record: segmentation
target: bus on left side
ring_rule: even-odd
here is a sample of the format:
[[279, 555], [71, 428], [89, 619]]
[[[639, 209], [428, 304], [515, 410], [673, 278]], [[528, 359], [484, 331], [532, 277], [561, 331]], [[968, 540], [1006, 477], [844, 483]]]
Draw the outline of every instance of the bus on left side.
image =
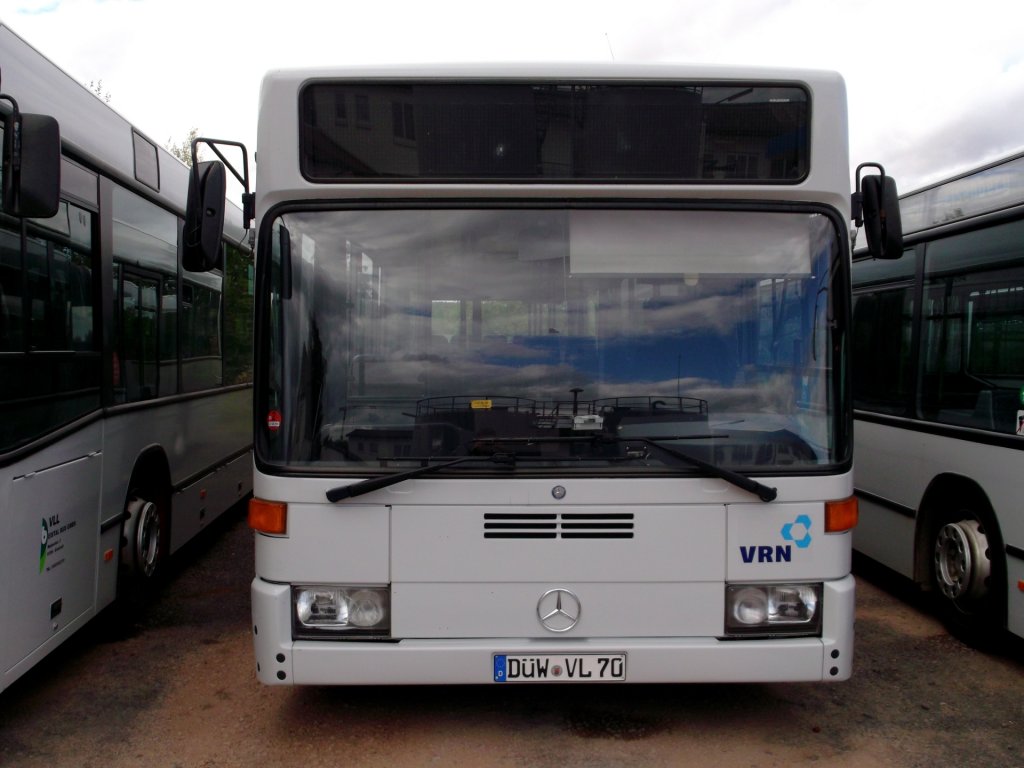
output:
[[170, 556], [251, 491], [251, 318], [253, 261], [239, 209], [227, 205], [224, 241], [217, 267], [205, 272], [186, 272], [181, 259], [189, 169], [5, 26], [0, 23], [0, 117], [3, 121], [3, 201], [0, 223], [0, 692], [10, 685], [118, 597], [145, 594]]

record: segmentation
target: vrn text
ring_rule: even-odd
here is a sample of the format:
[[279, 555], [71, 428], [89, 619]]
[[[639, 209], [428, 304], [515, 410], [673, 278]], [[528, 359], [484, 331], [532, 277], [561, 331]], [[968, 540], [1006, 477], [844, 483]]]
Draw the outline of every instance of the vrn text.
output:
[[743, 562], [748, 564], [753, 562], [764, 563], [772, 563], [791, 562], [792, 558], [792, 550], [790, 545], [777, 545], [773, 547], [765, 545], [757, 546], [741, 546], [739, 547]]

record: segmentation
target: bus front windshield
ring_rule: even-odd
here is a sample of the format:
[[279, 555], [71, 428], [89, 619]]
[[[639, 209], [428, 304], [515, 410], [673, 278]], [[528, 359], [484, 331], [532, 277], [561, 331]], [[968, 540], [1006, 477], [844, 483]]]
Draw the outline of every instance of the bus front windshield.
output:
[[466, 462], [465, 472], [632, 474], [699, 472], [656, 448], [660, 444], [730, 469], [758, 473], [800, 472], [841, 464], [850, 457], [839, 358], [844, 317], [841, 241], [833, 219], [817, 212], [568, 207], [481, 207], [300, 210], [283, 213], [264, 229], [264, 298], [257, 415], [257, 450], [264, 466], [352, 475], [396, 472], [465, 455], [503, 456], [502, 466]]

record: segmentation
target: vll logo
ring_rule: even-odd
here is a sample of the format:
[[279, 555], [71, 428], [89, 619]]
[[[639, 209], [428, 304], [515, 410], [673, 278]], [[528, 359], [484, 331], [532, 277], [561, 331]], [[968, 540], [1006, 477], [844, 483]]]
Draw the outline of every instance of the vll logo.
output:
[[[790, 544], [772, 546], [768, 545], [756, 545], [746, 546], [740, 545], [740, 554], [744, 563], [749, 564], [754, 562], [763, 563], [779, 563], [792, 561], [792, 548]], [[812, 538], [810, 534], [811, 520], [808, 515], [799, 515], [793, 522], [784, 524], [779, 533], [785, 541], [792, 542], [800, 549], [806, 549], [810, 545]]]

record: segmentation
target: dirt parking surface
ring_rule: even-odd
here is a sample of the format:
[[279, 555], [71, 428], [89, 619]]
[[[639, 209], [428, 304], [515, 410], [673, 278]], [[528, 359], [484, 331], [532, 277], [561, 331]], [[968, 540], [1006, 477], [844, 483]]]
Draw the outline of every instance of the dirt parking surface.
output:
[[104, 616], [0, 696], [0, 766], [231, 768], [238, 766], [588, 766], [935, 766], [1024, 766], [1024, 660], [1018, 643], [997, 654], [983, 654], [962, 645], [913, 601], [896, 597], [862, 576], [858, 576], [857, 646], [853, 680], [840, 684], [533, 687], [268, 688], [256, 683], [249, 627], [248, 586], [253, 571], [251, 537], [239, 510], [178, 560], [161, 595], [129, 630], [111, 634]]

